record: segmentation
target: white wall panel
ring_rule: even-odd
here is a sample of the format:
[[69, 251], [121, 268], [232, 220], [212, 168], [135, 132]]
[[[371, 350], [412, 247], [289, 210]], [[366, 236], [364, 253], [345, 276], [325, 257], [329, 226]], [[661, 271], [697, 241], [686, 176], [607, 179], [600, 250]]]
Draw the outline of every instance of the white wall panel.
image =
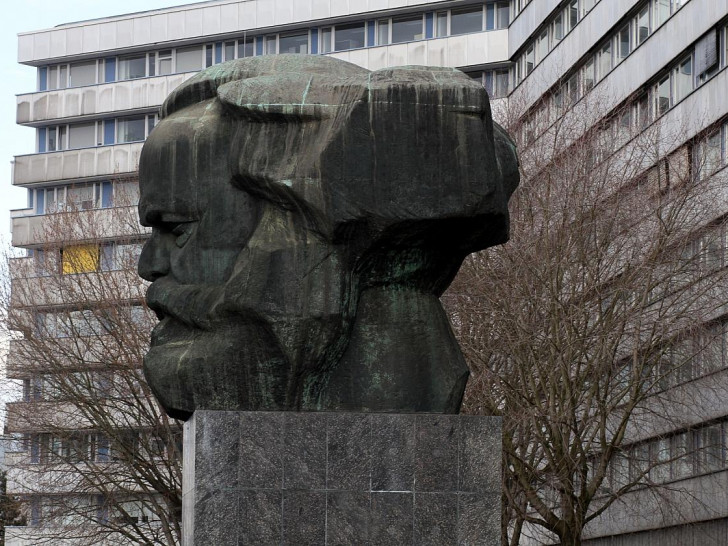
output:
[[141, 17], [133, 20], [133, 35], [132, 40], [135, 45], [145, 44], [149, 43], [154, 39], [151, 30], [151, 17]]
[[220, 32], [233, 32], [241, 28], [238, 19], [238, 6], [234, 4], [227, 4], [220, 6]]
[[[212, 6], [205, 8], [202, 12], [202, 33], [206, 35], [216, 35], [221, 33], [221, 11], [220, 6]], [[194, 16], [195, 12], [190, 11], [190, 16]]]

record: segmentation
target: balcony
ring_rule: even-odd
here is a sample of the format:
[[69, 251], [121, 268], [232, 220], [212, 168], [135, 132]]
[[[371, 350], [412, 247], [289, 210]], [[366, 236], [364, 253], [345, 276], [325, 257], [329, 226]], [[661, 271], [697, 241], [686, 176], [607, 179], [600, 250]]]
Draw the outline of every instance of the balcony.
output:
[[[49, 245], [57, 245], [70, 242], [95, 242], [113, 239], [142, 237], [151, 232], [150, 228], [139, 226], [136, 206], [127, 206], [39, 215], [28, 215], [29, 208], [11, 212], [12, 245], [18, 247], [27, 247]], [[21, 267], [20, 262], [13, 267]]]
[[178, 86], [195, 74], [191, 72], [150, 78], [143, 78], [112, 83], [23, 94], [17, 96], [17, 108], [16, 119], [18, 124], [38, 124], [62, 119], [66, 121], [87, 116], [98, 116], [123, 111], [148, 110], [159, 107], [167, 96]]
[[56, 152], [23, 155], [15, 157], [13, 173], [13, 185], [19, 185], [53, 182], [87, 180], [118, 176], [138, 171], [139, 156], [144, 142], [134, 142], [134, 143], [86, 148]]
[[27, 308], [78, 305], [85, 307], [100, 303], [112, 301], [116, 302], [139, 301], [143, 299], [146, 289], [144, 282], [135, 271], [121, 270], [120, 271], [96, 272], [18, 279], [11, 281], [11, 306], [20, 309]]
[[[138, 343], [136, 347], [122, 343], [123, 340], [111, 335], [94, 335], [88, 336], [57, 338], [40, 338], [39, 340], [17, 339], [10, 341], [6, 367], [6, 374], [9, 379], [25, 379], [43, 372], [53, 371], [58, 372], [60, 368], [77, 369], [81, 361], [90, 368], [96, 368], [109, 362], [128, 361], [132, 358], [140, 358], [145, 343]], [[53, 356], [58, 357], [52, 362], [43, 362], [44, 358], [39, 357], [39, 352], [53, 352]]]
[[454, 66], [461, 67], [482, 65], [508, 61], [508, 30], [501, 30], [473, 33], [444, 38], [432, 39], [338, 52], [330, 54], [332, 57], [348, 61], [368, 69], [373, 70], [394, 66], [415, 65], [438, 66]]

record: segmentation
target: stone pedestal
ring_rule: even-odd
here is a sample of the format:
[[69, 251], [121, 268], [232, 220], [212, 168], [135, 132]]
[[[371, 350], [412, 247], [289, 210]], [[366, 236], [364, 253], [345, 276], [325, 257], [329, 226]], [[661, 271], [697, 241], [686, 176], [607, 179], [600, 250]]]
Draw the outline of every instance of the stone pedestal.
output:
[[498, 545], [500, 534], [501, 446], [501, 418], [451, 415], [197, 411], [184, 427], [183, 538], [184, 546], [267, 545], [378, 545]]

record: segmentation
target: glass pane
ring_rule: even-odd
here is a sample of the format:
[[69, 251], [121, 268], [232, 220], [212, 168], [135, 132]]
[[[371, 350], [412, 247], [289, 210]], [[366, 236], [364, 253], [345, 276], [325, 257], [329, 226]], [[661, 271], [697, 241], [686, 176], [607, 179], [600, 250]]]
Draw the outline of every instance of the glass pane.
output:
[[527, 50], [525, 58], [526, 68], [526, 74], [530, 74], [534, 67], [534, 50], [532, 46]]
[[692, 59], [688, 59], [680, 64], [679, 68], [675, 71], [676, 79], [675, 86], [676, 84], [676, 95], [675, 100], [679, 101], [692, 91], [693, 86], [692, 67]]
[[134, 57], [120, 58], [119, 61], [119, 80], [140, 78], [146, 76], [145, 68], [146, 68], [146, 55], [139, 55]]
[[224, 46], [224, 60], [226, 61], [233, 60], [235, 57], [235, 42], [226, 42]]
[[117, 120], [116, 124], [117, 128], [117, 143], [141, 141], [145, 139], [145, 116], [137, 116], [135, 117], [124, 118]]
[[279, 53], [297, 53], [304, 54], [308, 53], [308, 32], [300, 33], [289, 35], [281, 35], [279, 38]]
[[454, 9], [451, 12], [451, 27], [450, 34], [455, 35], [475, 32], [479, 32], [483, 30], [483, 10], [481, 5], [474, 8]]
[[655, 0], [654, 9], [654, 19], [655, 23], [654, 28], [656, 28], [663, 24], [670, 15], [670, 0]]
[[595, 66], [594, 59], [590, 58], [585, 65], [584, 70], [584, 74], [583, 79], [584, 83], [585, 91], [587, 91], [593, 88], [595, 84]]
[[52, 127], [48, 129], [48, 145], [47, 147], [48, 151], [55, 151], [57, 143], [57, 127]]
[[555, 19], [553, 23], [553, 33], [554, 41], [559, 41], [563, 38], [564, 34], [563, 19], [563, 14], [560, 13]]
[[620, 30], [619, 35], [619, 49], [618, 56], [620, 61], [625, 58], [629, 55], [631, 50], [630, 27], [627, 25]]
[[548, 52], [548, 31], [544, 30], [539, 37], [537, 42], [536, 61], [537, 63], [544, 59]]
[[332, 35], [331, 28], [325, 28], [321, 30], [321, 53], [327, 53], [332, 51], [332, 38], [331, 40]]
[[172, 74], [172, 54], [171, 50], [160, 51], [157, 55], [158, 63], [158, 74], [163, 75]]
[[598, 67], [599, 75], [598, 73], [600, 79], [604, 78], [612, 69], [612, 62], [611, 41], [605, 44], [601, 49], [599, 53]]
[[89, 62], [76, 63], [70, 65], [70, 86], [74, 87], [92, 85], [96, 83], [96, 61], [87, 61]]
[[335, 28], [334, 50], [338, 51], [356, 48], [365, 47], [365, 27], [364, 23], [352, 23], [354, 24], [338, 25]]
[[265, 54], [276, 54], [276, 44], [277, 40], [275, 35], [266, 37], [265, 42]]
[[504, 97], [508, 94], [509, 80], [509, 74], [508, 70], [497, 70], [495, 77], [494, 97]]
[[392, 20], [392, 43], [397, 43], [424, 39], [423, 22], [422, 16], [417, 16], [415, 17], [411, 17]]
[[649, 35], [649, 10], [647, 6], [637, 15], [637, 43], [638, 45], [642, 43], [646, 40]]
[[58, 89], [58, 81], [57, 83], [58, 75], [58, 66], [50, 66], [48, 72], [48, 90]]
[[389, 24], [388, 20], [384, 20], [377, 23], [378, 33], [378, 38], [377, 45], [385, 45], [389, 44]]
[[68, 188], [67, 193], [67, 202], [72, 205], [75, 210], [85, 210], [95, 208], [94, 189], [94, 185], [88, 185], [86, 186], [73, 186]]
[[238, 58], [252, 57], [254, 54], [254, 38], [248, 38], [245, 40], [238, 40]]
[[66, 140], [67, 126], [63, 125], [58, 127], [58, 136], [57, 149], [60, 150], [66, 149]]
[[508, 27], [509, 23], [510, 11], [509, 2], [497, 2], [497, 29], [504, 29]]
[[655, 105], [656, 111], [656, 115], [661, 115], [667, 111], [670, 107], [670, 77], [665, 77], [662, 81], [657, 84], [656, 89]]
[[176, 72], [199, 71], [202, 67], [202, 46], [191, 46], [193, 47], [179, 48], [176, 51]]
[[59, 88], [66, 88], [67, 86], [67, 80], [68, 74], [67, 65], [60, 65], [59, 72]]
[[447, 12], [441, 12], [437, 14], [436, 29], [436, 37], [442, 37], [447, 36]]
[[69, 148], [72, 149], [78, 148], [91, 147], [96, 145], [96, 125], [94, 121], [90, 123], [71, 125], [69, 128]]
[[578, 5], [578, 0], [572, 0], [568, 7], [569, 27], [570, 30], [574, 28], [578, 22], [579, 18]]

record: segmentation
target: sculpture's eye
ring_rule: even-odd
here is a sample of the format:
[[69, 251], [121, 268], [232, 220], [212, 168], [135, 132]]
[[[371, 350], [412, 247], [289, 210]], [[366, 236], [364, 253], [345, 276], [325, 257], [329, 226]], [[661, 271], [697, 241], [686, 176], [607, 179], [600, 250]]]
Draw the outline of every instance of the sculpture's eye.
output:
[[192, 235], [194, 228], [194, 222], [186, 222], [184, 223], [179, 223], [173, 226], [171, 230], [172, 234], [175, 235], [175, 244], [180, 248], [184, 246]]

